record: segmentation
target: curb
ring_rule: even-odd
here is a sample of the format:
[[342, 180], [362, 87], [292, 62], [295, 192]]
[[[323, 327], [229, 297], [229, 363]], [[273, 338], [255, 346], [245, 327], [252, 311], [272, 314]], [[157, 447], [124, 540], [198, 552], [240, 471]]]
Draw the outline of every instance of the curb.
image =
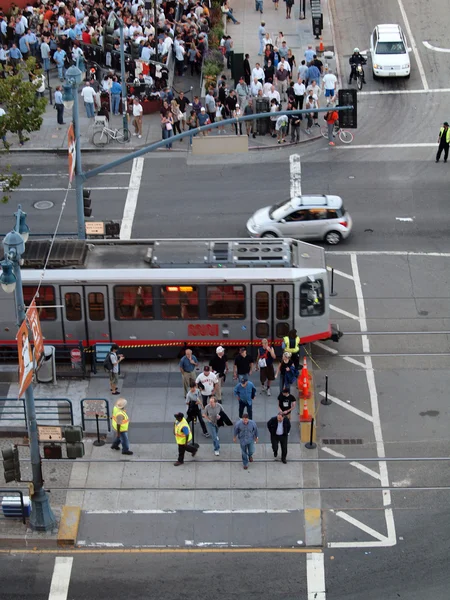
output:
[[64, 506], [62, 510], [60, 523], [57, 538], [57, 543], [58, 547], [62, 547], [75, 546], [77, 538], [81, 515], [81, 508], [77, 506]]

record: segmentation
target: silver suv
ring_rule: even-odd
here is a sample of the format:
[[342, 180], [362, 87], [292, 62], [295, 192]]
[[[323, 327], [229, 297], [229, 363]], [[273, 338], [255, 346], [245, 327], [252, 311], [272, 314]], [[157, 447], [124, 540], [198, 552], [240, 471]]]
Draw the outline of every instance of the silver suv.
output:
[[256, 211], [247, 223], [247, 230], [251, 237], [287, 237], [305, 240], [322, 240], [331, 245], [337, 244], [349, 236], [352, 228], [352, 220], [348, 212], [344, 208], [342, 199], [338, 196], [330, 195], [311, 195], [292, 198], [275, 205], [266, 207]]

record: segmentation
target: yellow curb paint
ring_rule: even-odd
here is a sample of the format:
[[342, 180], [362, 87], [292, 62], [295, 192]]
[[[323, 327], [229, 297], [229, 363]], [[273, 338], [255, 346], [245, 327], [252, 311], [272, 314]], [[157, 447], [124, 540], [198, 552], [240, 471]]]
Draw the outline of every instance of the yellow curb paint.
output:
[[321, 518], [321, 510], [319, 509], [304, 509], [304, 513], [305, 521], [306, 524], [312, 526], [316, 526], [320, 524]]
[[57, 543], [59, 547], [70, 546], [74, 546], [76, 543], [81, 514], [81, 508], [74, 506], [64, 506], [62, 510], [60, 523], [57, 538]]
[[322, 549], [318, 548], [219, 548], [136, 548], [87, 548], [57, 549], [0, 549], [0, 554], [59, 554], [127, 554], [186, 554], [209, 553], [292, 553], [298, 554], [315, 553], [322, 553]]

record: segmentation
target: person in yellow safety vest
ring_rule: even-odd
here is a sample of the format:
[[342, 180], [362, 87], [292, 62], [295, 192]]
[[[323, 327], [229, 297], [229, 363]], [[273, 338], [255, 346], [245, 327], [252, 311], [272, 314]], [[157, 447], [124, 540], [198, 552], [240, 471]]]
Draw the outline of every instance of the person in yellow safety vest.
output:
[[192, 438], [192, 434], [188, 423], [184, 417], [183, 413], [179, 412], [179, 413], [174, 414], [175, 419], [174, 428], [174, 433], [178, 448], [178, 460], [174, 464], [175, 467], [184, 464], [184, 460], [185, 452], [188, 451], [193, 457], [196, 455], [198, 448], [191, 444]]
[[436, 156], [435, 163], [439, 162], [442, 151], [444, 151], [444, 162], [447, 162], [449, 152], [450, 142], [450, 128], [448, 122], [444, 122], [442, 127], [440, 128], [438, 140], [439, 147]]
[[292, 360], [297, 369], [299, 367], [300, 351], [300, 338], [297, 334], [297, 330], [293, 329], [289, 331], [287, 336], [283, 337], [282, 347], [285, 352], [289, 352], [292, 356]]
[[129, 441], [128, 436], [129, 418], [125, 410], [127, 403], [127, 399], [121, 398], [117, 400], [113, 409], [112, 420], [112, 424], [115, 435], [111, 448], [115, 450], [120, 450], [120, 444], [122, 444], [122, 454], [129, 455], [133, 455], [133, 452], [129, 450]]

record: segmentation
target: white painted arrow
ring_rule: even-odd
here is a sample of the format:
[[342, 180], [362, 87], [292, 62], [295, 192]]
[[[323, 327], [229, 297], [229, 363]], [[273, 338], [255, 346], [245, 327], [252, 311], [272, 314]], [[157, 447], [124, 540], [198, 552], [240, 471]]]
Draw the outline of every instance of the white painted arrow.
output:
[[450, 53], [450, 49], [436, 47], [432, 45], [428, 42], [427, 41], [423, 41], [422, 43], [426, 48], [437, 52]]

